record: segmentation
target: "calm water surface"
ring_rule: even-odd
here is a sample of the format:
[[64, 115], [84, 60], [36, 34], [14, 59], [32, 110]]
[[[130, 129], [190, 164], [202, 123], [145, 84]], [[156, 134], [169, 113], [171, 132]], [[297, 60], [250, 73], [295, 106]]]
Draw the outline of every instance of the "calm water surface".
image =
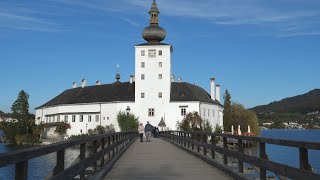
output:
[[[320, 142], [320, 130], [264, 130], [261, 132], [261, 136], [264, 137], [279, 139], [296, 140], [315, 142]], [[271, 145], [267, 144], [266, 148], [269, 159], [273, 161], [299, 168], [299, 152], [298, 148], [293, 148], [275, 145]], [[29, 161], [29, 175], [28, 179], [36, 180], [38, 179], [42, 179], [47, 176], [49, 172], [51, 172], [55, 165], [56, 159], [56, 154], [52, 153], [44, 156], [33, 159]], [[309, 153], [309, 160], [310, 164], [318, 174], [320, 171], [320, 151], [311, 150]], [[14, 179], [14, 165], [2, 168], [0, 168], [0, 180]], [[79, 154], [79, 149], [67, 149], [65, 163], [67, 168]], [[0, 153], [8, 152], [13, 151], [19, 149], [16, 147], [11, 147], [5, 144], [0, 144]], [[258, 150], [257, 148], [253, 148], [249, 149], [246, 149], [246, 153], [257, 154]]]

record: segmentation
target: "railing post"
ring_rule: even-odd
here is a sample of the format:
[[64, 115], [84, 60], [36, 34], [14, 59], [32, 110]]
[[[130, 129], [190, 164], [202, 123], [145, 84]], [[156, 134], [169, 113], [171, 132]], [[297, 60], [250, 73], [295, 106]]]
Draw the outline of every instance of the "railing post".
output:
[[[201, 143], [200, 136], [200, 134], [197, 134], [197, 141], [196, 139], [197, 143], [200, 143]], [[198, 144], [197, 147], [197, 151], [199, 154], [200, 150], [200, 145]]]
[[[120, 142], [119, 141], [119, 137], [120, 139], [119, 135], [121, 134], [117, 134], [116, 137], [116, 143]], [[116, 147], [116, 151], [118, 154], [119, 150], [119, 145], [117, 145]]]
[[55, 176], [64, 171], [64, 162], [65, 154], [65, 150], [61, 150], [57, 152], [57, 153], [56, 165], [53, 171], [53, 176]]
[[187, 142], [188, 146], [188, 149], [190, 149], [190, 133], [187, 133], [188, 144]]
[[193, 133], [191, 133], [192, 146], [192, 150], [194, 150], [194, 142], [193, 142], [195, 138], [195, 134]]
[[[80, 158], [80, 162], [84, 160], [85, 159], [86, 149], [86, 143], [84, 143], [80, 145], [80, 156], [79, 154]], [[80, 176], [80, 180], [85, 180], [85, 169], [81, 172]]]
[[115, 143], [115, 135], [113, 133], [112, 138], [112, 144], [113, 148], [112, 153], [112, 158], [113, 158], [115, 153], [115, 149], [114, 145]]
[[[98, 150], [97, 144], [97, 140], [93, 141], [93, 154], [97, 153], [97, 148]], [[97, 162], [94, 162], [93, 165], [94, 172], [95, 171], [97, 170]]]
[[[243, 146], [243, 144], [241, 143], [243, 143], [241, 139], [238, 139], [238, 152], [243, 153], [244, 153]], [[238, 158], [238, 164], [239, 172], [243, 173], [243, 161], [240, 161]]]
[[[108, 144], [108, 148], [111, 144], [111, 137], [109, 134], [108, 139], [108, 143], [107, 141]], [[111, 150], [109, 150], [108, 155], [108, 161], [110, 161], [111, 157]]]
[[15, 166], [15, 179], [18, 180], [27, 180], [28, 172], [28, 161], [24, 161], [17, 163]]
[[184, 134], [184, 147], [187, 147], [186, 142], [186, 132], [182, 133]]
[[[228, 137], [223, 137], [223, 145], [224, 149], [228, 149], [227, 138]], [[228, 165], [228, 159], [226, 158], [228, 158], [226, 153], [223, 154], [224, 158], [224, 164], [227, 165]]]
[[301, 169], [309, 171], [312, 171], [312, 169], [310, 165], [309, 166], [308, 157], [308, 149], [302, 148], [300, 146], [299, 151], [300, 166], [300, 170]]
[[[266, 147], [265, 143], [259, 142], [259, 157], [262, 159], [268, 159], [266, 153]], [[260, 167], [260, 179], [262, 180], [266, 180], [267, 176], [266, 178], [266, 169]]]
[[[207, 135], [205, 134], [203, 134], [203, 143], [206, 144], [207, 144]], [[206, 157], [207, 154], [207, 150], [204, 146], [203, 148], [203, 152]]]
[[[101, 150], [103, 151], [105, 147], [105, 138], [102, 138], [101, 143]], [[101, 167], [104, 166], [104, 159], [105, 153], [102, 154], [101, 163]]]
[[[213, 135], [211, 135], [211, 142], [212, 146], [215, 146], [216, 145], [215, 140], [215, 136]], [[212, 159], [215, 159], [215, 152], [213, 148], [211, 148]]]

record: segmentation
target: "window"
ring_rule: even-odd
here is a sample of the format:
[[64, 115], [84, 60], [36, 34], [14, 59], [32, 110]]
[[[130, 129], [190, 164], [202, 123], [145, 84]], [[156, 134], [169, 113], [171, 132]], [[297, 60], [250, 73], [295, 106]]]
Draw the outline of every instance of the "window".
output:
[[99, 115], [96, 115], [95, 118], [96, 122], [99, 122]]
[[141, 62], [141, 68], [145, 68], [145, 62]]
[[60, 122], [60, 115], [58, 115], [57, 118], [57, 122]]
[[64, 116], [64, 121], [67, 122], [68, 122], [68, 116], [66, 116], [68, 115]]
[[185, 116], [186, 114], [186, 108], [181, 108], [181, 116]]
[[141, 56], [145, 56], [145, 50], [141, 50]]
[[141, 98], [145, 98], [145, 93], [141, 93]]
[[141, 80], [144, 80], [145, 79], [145, 75], [143, 74], [141, 74]]
[[161, 69], [162, 66], [162, 62], [158, 62], [158, 65]]
[[158, 97], [161, 98], [162, 98], [162, 92], [159, 92]]
[[155, 112], [154, 108], [149, 108], [148, 111], [148, 116], [152, 117], [151, 116], [153, 117], [155, 113]]
[[207, 109], [203, 109], [203, 116], [205, 116], [206, 110]]
[[80, 115], [80, 122], [83, 122], [83, 117], [84, 119], [83, 115]]
[[162, 80], [160, 79], [162, 79], [162, 74], [158, 74], [158, 79]]
[[92, 120], [92, 116], [90, 115], [88, 115], [88, 122], [91, 122]]
[[159, 50], [159, 56], [162, 56], [162, 50]]
[[76, 116], [74, 115], [72, 115], [72, 122], [75, 122], [76, 120]]
[[109, 117], [107, 117], [107, 120], [109, 120]]
[[155, 58], [156, 56], [156, 50], [154, 49], [150, 50], [148, 52], [148, 57], [151, 58]]

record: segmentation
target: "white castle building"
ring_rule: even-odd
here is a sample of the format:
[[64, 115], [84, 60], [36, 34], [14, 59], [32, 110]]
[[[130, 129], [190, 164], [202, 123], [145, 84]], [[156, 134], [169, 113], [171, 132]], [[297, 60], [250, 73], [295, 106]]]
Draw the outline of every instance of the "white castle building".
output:
[[119, 111], [125, 112], [129, 110], [138, 117], [140, 122], [144, 124], [148, 121], [153, 125], [157, 127], [162, 117], [165, 121], [167, 129], [175, 130], [177, 122], [181, 122], [188, 112], [198, 112], [202, 119], [208, 120], [214, 128], [217, 124], [223, 126], [223, 107], [220, 102], [220, 86], [215, 84], [215, 78], [210, 78], [211, 90], [210, 95], [202, 88], [196, 85], [181, 81], [181, 78], [176, 82], [171, 71], [171, 54], [173, 49], [172, 45], [168, 44], [162, 43], [166, 36], [166, 31], [158, 26], [158, 19], [159, 11], [154, 0], [150, 12], [150, 26], [144, 29], [142, 37], [148, 42], [135, 46], [135, 75], [130, 77], [130, 82], [120, 82], [120, 74], [116, 74], [116, 82], [109, 84], [101, 84], [98, 80], [95, 86], [87, 86], [83, 79], [81, 87], [77, 87], [76, 83], [73, 83], [73, 87], [63, 92], [59, 95], [36, 109], [36, 123], [41, 123], [66, 122], [70, 123], [71, 127], [68, 131], [68, 135], [75, 135], [88, 132], [86, 130], [93, 129], [98, 125], [107, 126], [113, 124], [118, 131], [119, 129], [116, 117]]

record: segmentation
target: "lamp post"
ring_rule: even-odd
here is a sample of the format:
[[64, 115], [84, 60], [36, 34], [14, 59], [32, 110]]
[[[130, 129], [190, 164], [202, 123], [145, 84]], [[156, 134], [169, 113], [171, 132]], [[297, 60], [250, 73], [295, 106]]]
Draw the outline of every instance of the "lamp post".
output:
[[127, 106], [126, 112], [128, 116], [130, 114], [130, 110], [131, 110], [129, 106]]

